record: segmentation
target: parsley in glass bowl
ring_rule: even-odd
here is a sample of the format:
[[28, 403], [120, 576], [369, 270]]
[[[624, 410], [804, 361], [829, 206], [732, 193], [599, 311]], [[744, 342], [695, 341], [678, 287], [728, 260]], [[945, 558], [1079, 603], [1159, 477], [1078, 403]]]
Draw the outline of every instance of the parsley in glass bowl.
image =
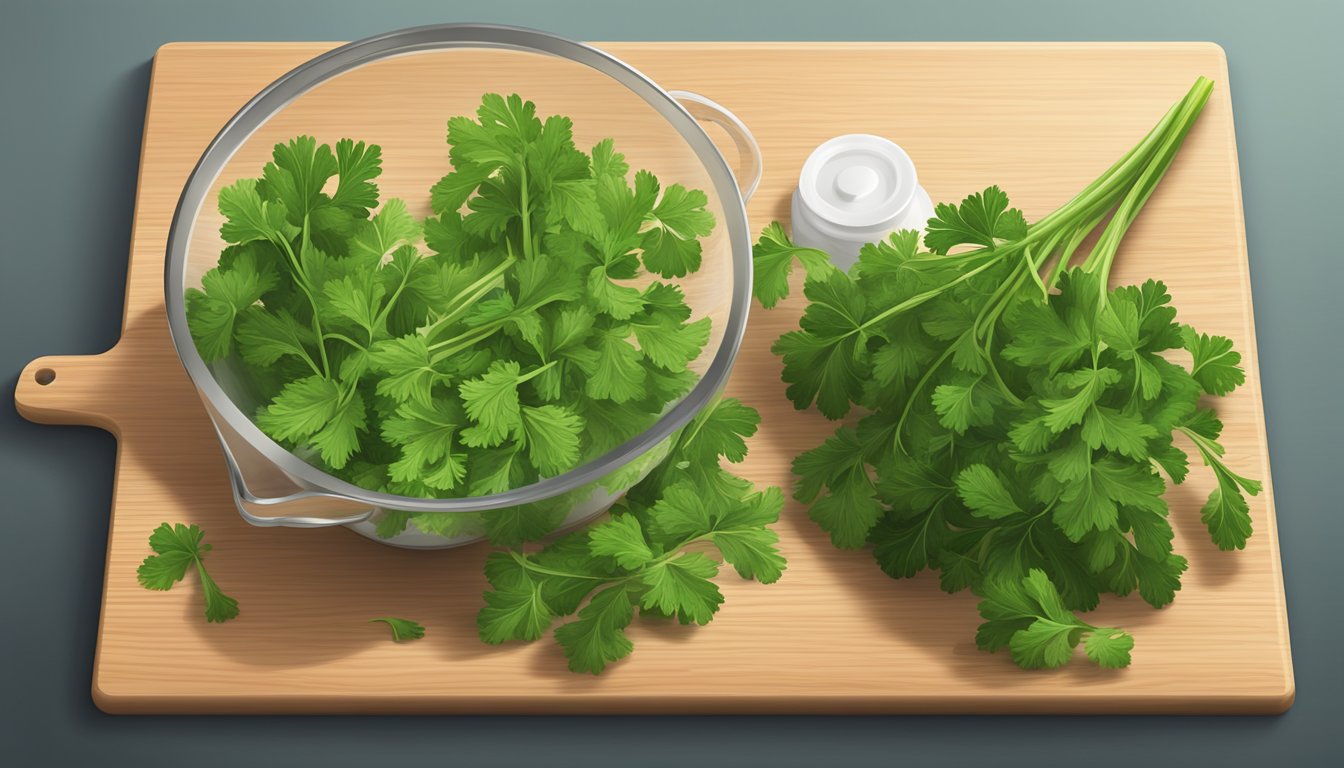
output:
[[[759, 177], [759, 152], [739, 120], [701, 96], [669, 93], [606, 53], [548, 34], [512, 28], [449, 25], [411, 29], [343, 46], [300, 66], [261, 92], [226, 125], [206, 151], [185, 187], [169, 237], [165, 297], [174, 344], [219, 433], [241, 515], [256, 525], [345, 526], [391, 544], [415, 547], [453, 546], [488, 537], [499, 544], [534, 539], [603, 510], [667, 456], [693, 418], [714, 402], [728, 375], [744, 328], [750, 292], [750, 241], [743, 203]], [[743, 188], [695, 117], [723, 124], [744, 150]]]

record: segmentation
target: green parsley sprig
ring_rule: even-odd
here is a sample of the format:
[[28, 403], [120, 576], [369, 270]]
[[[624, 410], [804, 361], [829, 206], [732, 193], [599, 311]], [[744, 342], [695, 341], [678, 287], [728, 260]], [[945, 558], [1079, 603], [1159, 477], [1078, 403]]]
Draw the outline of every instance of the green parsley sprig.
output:
[[238, 601], [223, 593], [205, 568], [204, 562], [205, 554], [211, 550], [211, 545], [202, 543], [204, 533], [195, 525], [161, 523], [149, 536], [149, 546], [156, 554], [145, 558], [137, 570], [137, 580], [147, 589], [165, 591], [184, 578], [188, 569], [194, 566], [200, 580], [205, 606], [204, 612], [207, 621], [219, 623], [235, 618], [239, 613]]
[[1245, 380], [1231, 341], [1180, 325], [1165, 286], [1157, 280], [1108, 290], [1108, 276], [1122, 238], [1168, 167], [1213, 89], [1202, 77], [1139, 144], [1064, 206], [1031, 225], [997, 186], [967, 197], [960, 205], [939, 204], [920, 246], [917, 232], [901, 232], [864, 248], [849, 274], [833, 268], [820, 252], [794, 246], [779, 225], [767, 227], [755, 249], [757, 297], [769, 307], [788, 294], [788, 275], [796, 259], [807, 270], [805, 311], [798, 330], [783, 335], [772, 348], [782, 357], [788, 396], [800, 410], [814, 406], [830, 419], [844, 418], [857, 405], [861, 417], [795, 460], [796, 495], [840, 548], [871, 547], [880, 567], [896, 579], [934, 568], [947, 592], [970, 588], [984, 597], [979, 645], [987, 651], [1009, 646], [1019, 666], [1059, 666], [1084, 636], [1087, 654], [1104, 667], [1127, 665], [1132, 639], [1117, 630], [1093, 628], [1071, 613], [1095, 608], [1102, 593], [1137, 593], [1155, 608], [1172, 602], [1188, 562], [1173, 551], [1163, 472], [1175, 484], [1186, 479], [1188, 460], [1176, 437], [1193, 446], [1219, 480], [1201, 515], [1214, 542], [1222, 549], [1241, 549], [1252, 531], [1246, 495], [1258, 493], [1261, 485], [1230, 470], [1218, 439], [1222, 425], [1199, 398], [1225, 395]]
[[624, 632], [636, 613], [702, 625], [710, 622], [724, 598], [714, 582], [721, 565], [704, 550], [714, 551], [742, 577], [769, 584], [779, 579], [787, 564], [777, 549], [778, 535], [767, 526], [777, 521], [784, 499], [778, 487], [758, 491], [750, 482], [719, 467], [720, 458], [739, 463], [746, 455], [745, 439], [755, 432], [760, 419], [756, 411], [732, 399], [725, 399], [698, 415], [680, 435], [668, 458], [612, 508], [609, 520], [556, 540], [535, 552], [509, 551], [490, 554], [485, 571], [491, 586], [477, 620], [481, 639], [489, 644], [540, 639], [553, 624], [570, 616], [553, 631], [573, 671], [598, 674], [609, 664], [630, 654], [634, 646]]

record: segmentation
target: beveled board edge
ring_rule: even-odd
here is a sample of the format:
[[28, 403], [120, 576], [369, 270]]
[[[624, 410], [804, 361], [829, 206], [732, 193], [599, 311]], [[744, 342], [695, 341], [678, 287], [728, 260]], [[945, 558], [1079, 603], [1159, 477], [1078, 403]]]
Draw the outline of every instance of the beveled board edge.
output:
[[[733, 695], [662, 697], [654, 706], [643, 696], [395, 696], [127, 696], [101, 691], [98, 674], [104, 615], [100, 606], [98, 650], [95, 654], [92, 698], [101, 711], [116, 714], [435, 714], [633, 714], [1280, 714], [1293, 706], [1295, 688], [1287, 620], [1281, 626], [1285, 689], [1272, 695], [1198, 696], [1176, 694], [1102, 695], [1071, 692], [1042, 696], [1005, 695], [990, 699], [982, 696], [925, 694], [833, 696], [801, 695], [763, 699]], [[24, 367], [15, 389], [16, 408], [24, 418], [39, 423], [96, 426], [121, 437], [113, 393], [100, 381], [102, 372], [133, 362], [134, 352], [120, 342], [99, 355], [41, 357]], [[732, 42], [621, 42], [596, 46], [705, 49], [732, 48], [833, 50], [861, 48], [943, 49], [961, 47], [980, 50], [1024, 48], [1081, 49], [1213, 48], [1219, 58], [1218, 82], [1229, 83], [1226, 53], [1218, 44], [1205, 42], [1032, 43]], [[1276, 520], [1261, 392], [1234, 118], [1228, 120], [1230, 164], [1236, 178], [1235, 201], [1240, 227], [1237, 236], [1245, 269], [1239, 273], [1250, 335], [1240, 343], [1254, 362], [1253, 371], [1258, 435], [1266, 451], [1265, 502], [1272, 520]], [[340, 43], [273, 43], [175, 42], [160, 46], [154, 57], [145, 117], [152, 111], [159, 52], [181, 48], [311, 48], [314, 55]], [[1287, 617], [1276, 522], [1259, 534], [1270, 536], [1278, 613]], [[145, 172], [143, 161], [137, 172], [135, 215], [138, 219]], [[37, 383], [37, 372], [45, 368], [58, 372], [55, 380], [45, 386]], [[127, 330], [131, 309], [129, 299], [123, 306], [123, 333]], [[148, 144], [148, 132], [142, 134], [141, 159]], [[138, 265], [130, 258], [128, 269], [133, 276]], [[132, 243], [138, 227], [133, 218]], [[128, 276], [127, 299], [133, 282]]]

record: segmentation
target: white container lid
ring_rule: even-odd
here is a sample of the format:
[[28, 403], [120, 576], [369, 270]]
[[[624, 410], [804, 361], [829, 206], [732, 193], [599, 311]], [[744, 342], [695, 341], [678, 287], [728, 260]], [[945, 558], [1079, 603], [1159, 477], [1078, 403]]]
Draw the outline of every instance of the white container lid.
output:
[[882, 137], [865, 134], [850, 134], [836, 137], [820, 145], [806, 161], [800, 175], [798, 192], [809, 213], [837, 227], [861, 229], [878, 228], [900, 219], [916, 195], [918, 182], [913, 162], [900, 146]]

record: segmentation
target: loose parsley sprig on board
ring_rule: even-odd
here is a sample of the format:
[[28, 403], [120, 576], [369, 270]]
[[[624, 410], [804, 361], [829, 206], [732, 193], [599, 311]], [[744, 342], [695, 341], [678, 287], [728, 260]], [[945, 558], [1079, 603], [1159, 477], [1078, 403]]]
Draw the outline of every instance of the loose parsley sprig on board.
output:
[[778, 487], [758, 491], [750, 482], [719, 467], [720, 458], [739, 463], [746, 456], [745, 438], [754, 433], [760, 420], [756, 410], [726, 398], [696, 417], [682, 432], [667, 459], [613, 507], [609, 520], [556, 540], [535, 552], [509, 551], [490, 554], [485, 571], [491, 586], [477, 620], [481, 639], [489, 644], [540, 639], [556, 621], [555, 640], [563, 647], [572, 671], [596, 673], [632, 652], [634, 646], [624, 632], [636, 613], [704, 625], [713, 618], [724, 598], [713, 580], [722, 565], [704, 551], [709, 546], [742, 577], [768, 584], [778, 580], [787, 563], [777, 550], [778, 537], [768, 526], [777, 521], [784, 499]]
[[165, 591], [184, 578], [188, 568], [194, 566], [201, 584], [205, 607], [204, 614], [208, 622], [222, 622], [235, 618], [240, 613], [237, 601], [224, 593], [210, 576], [204, 565], [205, 554], [211, 550], [211, 545], [202, 543], [204, 533], [195, 525], [161, 523], [149, 536], [149, 546], [156, 554], [145, 558], [137, 570], [137, 580], [147, 589]]
[[[533, 102], [487, 93], [474, 117], [453, 117], [446, 136], [453, 169], [429, 191], [433, 216], [418, 222], [400, 199], [379, 200], [380, 147], [343, 139], [332, 148], [305, 136], [277, 146], [260, 179], [241, 179], [219, 193], [226, 247], [218, 263], [186, 297], [189, 326], [197, 348], [208, 363], [234, 357], [262, 404], [254, 419], [265, 433], [318, 467], [362, 487], [411, 497], [444, 498], [492, 494], [565, 473], [643, 431], [696, 381], [688, 366], [709, 340], [710, 318], [695, 318], [674, 280], [700, 269], [701, 243], [716, 224], [704, 192], [661, 182], [646, 170], [634, 173], [609, 138], [585, 153], [574, 145], [571, 121], [559, 115], [540, 120]], [[500, 544], [537, 537], [559, 521], [558, 504], [518, 517], [389, 513], [379, 521], [379, 534], [394, 536], [410, 522], [429, 533], [453, 536], [475, 525]]]
[[[1109, 275], [1120, 241], [1173, 159], [1208, 97], [1213, 84], [1202, 77], [1141, 143], [1059, 210], [1030, 225], [997, 186], [936, 209], [920, 251], [918, 234], [904, 231], [865, 247], [848, 275], [791, 242], [778, 224], [767, 227], [755, 249], [757, 297], [768, 307], [788, 295], [788, 273], [795, 259], [807, 270], [805, 310], [798, 329], [775, 342], [792, 403], [841, 420], [857, 405], [861, 417], [795, 460], [796, 496], [839, 548], [870, 546], [882, 570], [897, 579], [936, 569], [947, 592], [970, 588], [984, 597], [979, 645], [988, 651], [1010, 646], [1014, 661], [1025, 667], [1059, 667], [1081, 639], [1090, 658], [1106, 667], [1128, 665], [1132, 638], [1117, 630], [1092, 628], [1072, 613], [1096, 608], [1101, 593], [1138, 594], [1156, 608], [1172, 602], [1188, 562], [1174, 553], [1162, 472], [1175, 484], [1185, 480], [1189, 462], [1176, 437], [1193, 446], [1219, 481], [1201, 516], [1220, 549], [1240, 549], [1252, 531], [1246, 495], [1256, 495], [1261, 485], [1230, 470], [1218, 439], [1222, 425], [1199, 398], [1225, 395], [1245, 380], [1230, 340], [1180, 325], [1162, 282], [1107, 289]], [[1171, 360], [1177, 350], [1190, 357], [1188, 366]], [[1082, 245], [1101, 231], [1084, 259]]]

